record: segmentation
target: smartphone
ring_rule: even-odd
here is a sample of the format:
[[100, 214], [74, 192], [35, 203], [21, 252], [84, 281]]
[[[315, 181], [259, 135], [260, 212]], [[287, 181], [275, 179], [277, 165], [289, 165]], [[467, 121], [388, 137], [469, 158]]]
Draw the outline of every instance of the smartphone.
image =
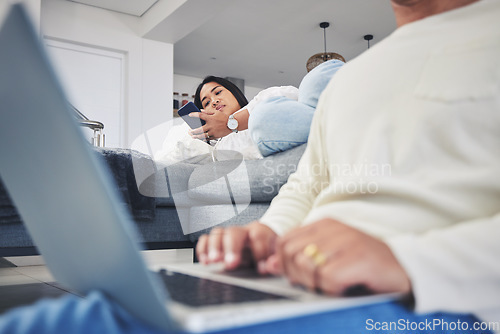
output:
[[188, 115], [192, 112], [201, 112], [195, 105], [193, 102], [188, 102], [188, 103], [181, 107], [178, 111], [178, 115], [193, 129], [203, 126], [206, 122], [203, 120], [199, 118], [195, 117], [189, 117]]

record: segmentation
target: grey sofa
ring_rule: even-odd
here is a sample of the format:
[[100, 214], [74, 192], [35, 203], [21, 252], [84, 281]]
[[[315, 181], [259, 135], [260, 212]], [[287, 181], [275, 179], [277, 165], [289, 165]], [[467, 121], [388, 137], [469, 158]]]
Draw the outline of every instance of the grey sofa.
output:
[[[222, 157], [221, 161], [212, 162], [210, 157], [168, 165], [157, 164], [148, 156], [133, 150], [119, 149], [97, 149], [97, 154], [103, 157], [107, 164], [121, 195], [121, 201], [133, 218], [140, 238], [138, 241], [144, 249], [168, 249], [193, 247], [201, 234], [207, 232], [215, 226], [242, 225], [259, 218], [266, 211], [271, 201], [296, 167], [298, 162], [304, 151], [306, 145], [301, 145], [290, 150], [269, 156], [261, 160], [243, 160], [237, 157]], [[0, 257], [9, 256], [36, 255], [38, 252], [23, 224], [21, 218], [3, 186], [0, 178]], [[204, 159], [205, 163], [199, 164]]]

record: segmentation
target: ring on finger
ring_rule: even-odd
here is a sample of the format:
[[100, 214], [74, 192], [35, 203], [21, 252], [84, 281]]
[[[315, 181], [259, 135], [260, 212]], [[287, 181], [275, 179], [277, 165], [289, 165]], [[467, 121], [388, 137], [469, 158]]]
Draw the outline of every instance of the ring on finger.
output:
[[317, 245], [313, 243], [312, 243], [308, 245], [303, 249], [303, 254], [310, 258], [316, 267], [317, 267], [321, 266], [325, 264], [327, 259], [326, 255], [320, 251]]

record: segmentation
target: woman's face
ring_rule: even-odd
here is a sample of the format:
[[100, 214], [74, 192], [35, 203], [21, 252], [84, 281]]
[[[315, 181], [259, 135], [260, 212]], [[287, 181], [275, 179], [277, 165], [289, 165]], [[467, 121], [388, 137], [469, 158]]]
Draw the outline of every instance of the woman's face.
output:
[[224, 112], [227, 114], [231, 114], [240, 109], [241, 108], [239, 104], [233, 94], [223, 86], [215, 82], [210, 82], [203, 85], [203, 86], [200, 92], [200, 98], [202, 106], [205, 111], [215, 112], [219, 111]]

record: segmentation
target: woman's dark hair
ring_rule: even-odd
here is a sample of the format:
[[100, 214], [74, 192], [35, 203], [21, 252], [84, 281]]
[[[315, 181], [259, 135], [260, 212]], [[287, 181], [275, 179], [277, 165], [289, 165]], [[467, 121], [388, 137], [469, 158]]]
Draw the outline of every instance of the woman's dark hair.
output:
[[210, 82], [215, 82], [219, 84], [231, 92], [236, 99], [240, 106], [241, 109], [248, 104], [248, 100], [237, 86], [233, 83], [226, 79], [220, 77], [212, 76], [207, 76], [198, 87], [195, 94], [194, 103], [199, 109], [203, 109], [200, 96], [201, 90], [204, 85]]

